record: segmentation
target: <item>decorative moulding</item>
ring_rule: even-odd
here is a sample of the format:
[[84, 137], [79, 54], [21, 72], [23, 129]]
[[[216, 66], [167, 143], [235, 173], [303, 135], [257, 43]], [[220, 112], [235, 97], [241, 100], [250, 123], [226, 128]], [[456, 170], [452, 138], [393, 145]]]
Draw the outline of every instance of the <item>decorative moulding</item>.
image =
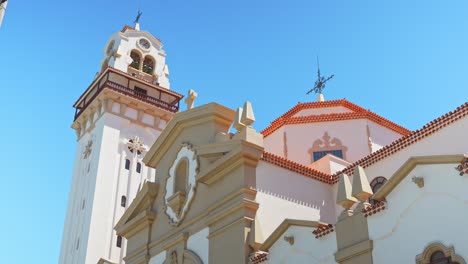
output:
[[412, 182], [416, 184], [419, 188], [423, 188], [424, 186], [424, 178], [422, 177], [418, 177], [414, 176], [413, 178], [412, 176]]
[[455, 250], [453, 246], [445, 247], [442, 243], [438, 242], [435, 242], [426, 247], [423, 253], [417, 256], [416, 257], [416, 264], [429, 264], [431, 263], [430, 259], [432, 255], [433, 254], [437, 251], [442, 251], [445, 256], [446, 257], [450, 257], [451, 263], [466, 264], [466, 261], [460, 256], [455, 253]]
[[[185, 216], [194, 197], [196, 190], [196, 184], [197, 182], [195, 177], [198, 173], [199, 163], [195, 152], [190, 144], [184, 143], [178, 153], [169, 171], [169, 176], [166, 181], [165, 191], [166, 191], [164, 200], [165, 206], [165, 212], [169, 219], [171, 224], [178, 226]], [[175, 184], [176, 170], [180, 162], [187, 162], [187, 183], [186, 190], [175, 192]]]

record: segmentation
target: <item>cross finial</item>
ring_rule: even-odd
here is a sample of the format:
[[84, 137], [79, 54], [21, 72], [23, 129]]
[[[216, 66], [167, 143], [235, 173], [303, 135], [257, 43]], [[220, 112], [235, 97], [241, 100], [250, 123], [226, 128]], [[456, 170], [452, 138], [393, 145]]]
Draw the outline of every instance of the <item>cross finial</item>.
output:
[[194, 106], [194, 102], [198, 95], [193, 89], [190, 89], [188, 92], [187, 99], [186, 97], [185, 103], [187, 106], [187, 110], [192, 109]]
[[137, 15], [134, 22], [135, 26], [135, 29], [138, 30], [140, 29], [139, 21], [141, 16], [143, 12], [140, 9], [139, 7]]
[[317, 68], [318, 66], [317, 75], [317, 79], [314, 85], [314, 88], [313, 88], [306, 93], [306, 95], [310, 94], [312, 92], [319, 94], [318, 97], [318, 101], [324, 101], [324, 98], [322, 92], [325, 87], [327, 81], [328, 81], [334, 77], [334, 75], [333, 74], [327, 78], [321, 76], [319, 63], [318, 56], [317, 58]]

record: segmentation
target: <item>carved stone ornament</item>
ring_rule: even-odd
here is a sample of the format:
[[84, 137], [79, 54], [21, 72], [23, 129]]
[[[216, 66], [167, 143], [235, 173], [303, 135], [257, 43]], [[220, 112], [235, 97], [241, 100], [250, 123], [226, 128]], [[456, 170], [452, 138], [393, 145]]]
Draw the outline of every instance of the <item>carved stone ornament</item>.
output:
[[91, 140], [90, 139], [87, 143], [83, 152], [83, 159], [87, 159], [90, 155], [92, 151], [92, 149], [93, 141]]
[[[195, 177], [198, 172], [199, 165], [197, 157], [195, 152], [192, 148], [190, 144], [184, 144], [178, 153], [170, 169], [165, 188], [166, 190], [164, 202], [165, 202], [165, 212], [169, 219], [171, 224], [178, 225], [185, 216], [194, 197], [196, 189], [196, 181]], [[185, 187], [182, 189], [176, 185], [181, 180], [176, 177], [184, 177]], [[180, 175], [179, 165], [184, 165], [186, 170], [182, 171], [184, 175]]]
[[146, 149], [145, 145], [144, 144], [140, 139], [140, 138], [136, 136], [132, 139], [128, 140], [127, 144], [129, 151], [137, 155], [139, 155], [143, 153]]
[[460, 176], [463, 176], [464, 174], [468, 174], [468, 158], [465, 157], [461, 162], [460, 165], [459, 165], [455, 168], [459, 173]]
[[294, 238], [294, 236], [284, 236], [284, 240], [287, 242], [291, 245], [293, 245], [295, 241]]
[[416, 264], [428, 264], [433, 263], [435, 262], [431, 262], [431, 256], [437, 252], [443, 254], [446, 258], [450, 260], [450, 262], [446, 262], [444, 263], [449, 263], [466, 264], [466, 261], [461, 256], [456, 254], [454, 247], [452, 246], [447, 247], [442, 244], [438, 242], [431, 244], [427, 246], [423, 253], [417, 256], [416, 257]]
[[418, 177], [414, 176], [413, 178], [412, 176], [412, 182], [416, 184], [418, 187], [419, 188], [423, 188], [424, 186], [424, 178], [422, 177]]
[[311, 156], [312, 160], [310, 161], [314, 162], [313, 157], [313, 153], [315, 152], [322, 151], [341, 150], [343, 155], [343, 159], [346, 159], [346, 155], [347, 147], [343, 145], [341, 141], [337, 138], [331, 138], [328, 133], [329, 132], [325, 132], [321, 139], [319, 139], [315, 140], [312, 146], [308, 151]]

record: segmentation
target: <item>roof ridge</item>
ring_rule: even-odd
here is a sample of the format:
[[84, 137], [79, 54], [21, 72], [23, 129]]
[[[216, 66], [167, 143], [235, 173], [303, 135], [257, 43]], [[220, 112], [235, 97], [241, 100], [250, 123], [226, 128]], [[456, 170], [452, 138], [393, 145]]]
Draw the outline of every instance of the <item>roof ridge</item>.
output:
[[329, 184], [333, 184], [334, 182], [333, 176], [329, 174], [313, 169], [302, 164], [296, 162], [274, 154], [266, 151], [264, 151], [261, 160], [269, 163], [283, 168], [300, 174], [320, 181]]
[[352, 174], [352, 169], [358, 165], [363, 167], [367, 167], [409, 146], [427, 137], [448, 125], [468, 115], [468, 102], [466, 102], [453, 110], [429, 122], [422, 127], [400, 138], [378, 150], [364, 157], [342, 170], [334, 174], [333, 176], [336, 180], [341, 173]]
[[[302, 123], [311, 122], [334, 121], [343, 120], [349, 118], [355, 119], [362, 118], [367, 118], [376, 123], [392, 130], [402, 135], [408, 135], [411, 131], [371, 111], [357, 105], [343, 98], [343, 99], [318, 102], [309, 102], [303, 103], [299, 102], [298, 104], [276, 119], [270, 123], [270, 125], [261, 131], [265, 138], [286, 124], [296, 124], [296, 122]], [[335, 106], [342, 106], [354, 111], [350, 113], [337, 113], [314, 115], [295, 117], [293, 115], [304, 109], [327, 107], [332, 107]]]

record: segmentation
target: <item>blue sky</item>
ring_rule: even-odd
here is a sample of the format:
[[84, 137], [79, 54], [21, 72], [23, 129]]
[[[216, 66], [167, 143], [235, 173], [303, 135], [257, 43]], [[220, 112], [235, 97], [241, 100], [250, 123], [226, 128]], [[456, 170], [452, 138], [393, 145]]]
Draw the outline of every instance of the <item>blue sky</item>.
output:
[[[309, 0], [300, 1], [256, 0], [218, 1], [142, 0], [141, 28], [162, 39], [167, 55], [172, 89], [184, 94], [191, 88], [199, 93], [197, 105], [215, 101], [233, 108], [241, 106], [245, 100], [251, 100], [258, 121], [254, 125], [259, 131], [298, 102], [315, 101], [315, 96], [305, 96], [306, 91], [313, 87], [316, 76], [316, 56], [320, 57], [321, 70], [324, 75], [335, 74], [323, 93], [328, 100], [344, 98], [413, 130], [467, 101], [468, 41], [468, 2], [463, 0], [442, 1], [418, 0], [371, 1]], [[74, 132], [70, 127], [74, 112], [71, 106], [90, 83], [98, 69], [105, 43], [111, 34], [121, 29], [124, 24], [133, 22], [139, 3], [131, 0], [34, 1], [10, 0], [0, 33], [1, 134], [3, 149], [0, 153], [2, 172], [0, 188], [3, 198], [1, 225], [4, 230], [0, 245], [3, 263], [57, 263], [76, 145]]]

